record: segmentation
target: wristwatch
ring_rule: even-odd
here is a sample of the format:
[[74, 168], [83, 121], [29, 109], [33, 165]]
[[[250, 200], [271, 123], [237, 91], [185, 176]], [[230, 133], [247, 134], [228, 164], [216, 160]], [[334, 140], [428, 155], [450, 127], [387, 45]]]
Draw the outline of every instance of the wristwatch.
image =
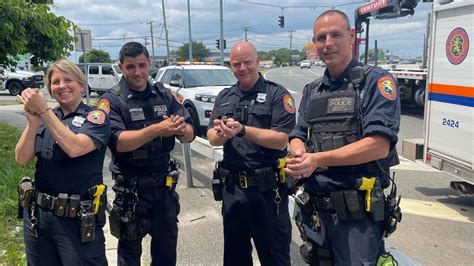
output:
[[245, 125], [244, 124], [240, 124], [242, 125], [240, 132], [235, 136], [239, 137], [243, 137], [246, 133]]

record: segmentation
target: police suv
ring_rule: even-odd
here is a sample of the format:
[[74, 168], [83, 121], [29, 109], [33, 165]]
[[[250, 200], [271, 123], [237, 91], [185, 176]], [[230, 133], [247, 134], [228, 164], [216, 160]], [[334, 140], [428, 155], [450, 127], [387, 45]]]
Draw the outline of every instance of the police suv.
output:
[[227, 67], [214, 65], [186, 64], [164, 67], [159, 70], [154, 78], [155, 82], [161, 81], [165, 87], [170, 89], [177, 98], [183, 104], [190, 114], [193, 121], [193, 125], [198, 135], [205, 135], [205, 129], [207, 128], [216, 97], [221, 90], [231, 86], [237, 82], [231, 70]]

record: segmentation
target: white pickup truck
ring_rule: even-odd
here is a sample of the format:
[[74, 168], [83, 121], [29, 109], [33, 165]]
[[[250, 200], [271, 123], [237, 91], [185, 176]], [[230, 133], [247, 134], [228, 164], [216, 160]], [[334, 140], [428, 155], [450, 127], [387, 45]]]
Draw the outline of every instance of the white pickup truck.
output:
[[22, 90], [29, 87], [34, 88], [42, 88], [44, 85], [43, 74], [27, 71], [16, 69], [15, 68], [7, 69], [0, 68], [0, 91], [8, 90], [10, 94], [15, 96], [21, 93]]

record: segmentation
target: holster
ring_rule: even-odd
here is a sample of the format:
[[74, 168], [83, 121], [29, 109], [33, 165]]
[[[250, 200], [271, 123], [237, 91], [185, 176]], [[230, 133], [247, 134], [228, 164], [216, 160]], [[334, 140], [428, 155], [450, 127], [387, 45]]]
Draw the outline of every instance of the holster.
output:
[[116, 194], [112, 209], [110, 213], [110, 217], [109, 221], [111, 234], [120, 240], [133, 241], [144, 237], [151, 229], [151, 221], [145, 218], [137, 219], [135, 212], [135, 207], [137, 203], [137, 196], [135, 187], [130, 188], [118, 185], [117, 181], [113, 188]]
[[340, 221], [358, 221], [364, 219], [365, 215], [365, 211], [363, 206], [363, 197], [360, 196], [356, 190], [342, 190], [338, 191], [330, 192], [330, 196], [333, 206], [333, 207], [337, 214]]
[[216, 201], [222, 201], [222, 195], [224, 183], [229, 173], [229, 171], [223, 168], [219, 167], [219, 165], [217, 165], [213, 172], [212, 187], [213, 194], [215, 202]]
[[273, 168], [269, 167], [264, 167], [266, 168], [255, 169], [255, 174], [257, 178], [257, 186], [260, 192], [264, 192], [275, 189], [277, 180], [277, 176], [275, 171]]
[[33, 183], [29, 177], [23, 177], [18, 186], [19, 200], [20, 204], [22, 208], [26, 208], [30, 207], [34, 199], [35, 193], [36, 191], [34, 187]]
[[95, 238], [95, 219], [96, 219], [92, 204], [90, 201], [82, 201], [80, 205], [80, 226], [81, 242], [83, 243], [93, 241]]

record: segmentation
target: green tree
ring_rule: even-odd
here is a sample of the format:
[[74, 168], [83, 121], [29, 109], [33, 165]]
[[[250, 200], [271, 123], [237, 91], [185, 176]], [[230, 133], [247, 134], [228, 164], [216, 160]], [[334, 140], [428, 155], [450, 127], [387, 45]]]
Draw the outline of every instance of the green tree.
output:
[[0, 64], [7, 65], [15, 65], [17, 60], [16, 55], [30, 53], [34, 55], [31, 59], [31, 64], [36, 65], [48, 61], [53, 61], [68, 56], [73, 48], [74, 37], [69, 34], [68, 30], [74, 29], [73, 23], [62, 16], [57, 16], [51, 12], [47, 4], [52, 4], [52, 0], [0, 0]]
[[[369, 49], [368, 54], [368, 61], [370, 62], [374, 62], [376, 57], [375, 49]], [[385, 59], [385, 50], [383, 49], [378, 49], [378, 59], [379, 61]], [[365, 53], [362, 53], [359, 57], [360, 60], [362, 61], [364, 59]]]
[[[194, 60], [198, 60], [198, 61], [202, 60], [207, 57], [211, 54], [210, 50], [206, 47], [204, 46], [202, 42], [197, 42], [193, 41], [192, 44], [192, 53]], [[180, 60], [188, 60], [189, 58], [189, 43], [186, 43], [177, 49], [176, 54]]]
[[[90, 63], [111, 63], [112, 61], [108, 52], [101, 50], [95, 49], [91, 49], [90, 51], [86, 53], [87, 62]], [[82, 54], [79, 58], [79, 63], [83, 63], [84, 62], [84, 58]]]

